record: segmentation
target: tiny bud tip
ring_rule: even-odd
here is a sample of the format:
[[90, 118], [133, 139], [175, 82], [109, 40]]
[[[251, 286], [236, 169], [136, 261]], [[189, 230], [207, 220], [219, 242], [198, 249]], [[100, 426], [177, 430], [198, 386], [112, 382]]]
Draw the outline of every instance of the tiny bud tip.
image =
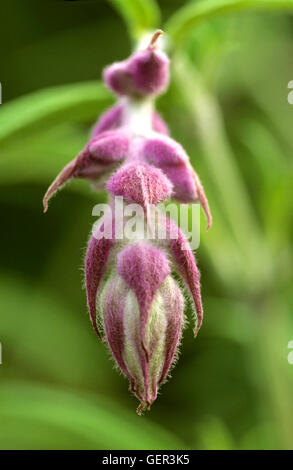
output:
[[209, 219], [205, 230], [206, 232], [211, 228], [212, 224], [212, 219]]
[[151, 39], [149, 44], [148, 49], [155, 49], [157, 46], [157, 42], [159, 38], [163, 33], [163, 31], [159, 29], [155, 31]]

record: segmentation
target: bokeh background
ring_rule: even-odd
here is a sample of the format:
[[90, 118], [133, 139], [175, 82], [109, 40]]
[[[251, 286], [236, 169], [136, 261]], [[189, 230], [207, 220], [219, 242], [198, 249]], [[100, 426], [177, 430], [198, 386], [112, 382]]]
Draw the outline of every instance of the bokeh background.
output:
[[[281, 0], [204, 0], [187, 2], [176, 0], [18, 1], [1, 2], [0, 57], [0, 77], [3, 103], [0, 107], [0, 214], [1, 218], [0, 321], [0, 341], [2, 345], [2, 363], [0, 367], [0, 449], [293, 449], [293, 356], [293, 301], [292, 278], [292, 194], [293, 106], [288, 103], [288, 82], [293, 79], [293, 3]], [[127, 382], [115, 369], [104, 346], [98, 342], [89, 322], [82, 282], [82, 266], [85, 247], [93, 220], [91, 213], [93, 205], [104, 200], [106, 195], [92, 192], [85, 181], [74, 181], [52, 202], [48, 213], [43, 216], [41, 201], [47, 186], [63, 166], [74, 157], [87, 141], [90, 128], [99, 114], [113, 103], [113, 98], [100, 82], [101, 72], [105, 65], [128, 56], [135, 40], [146, 30], [164, 26], [172, 63], [172, 83], [167, 93], [157, 101], [157, 106], [169, 124], [173, 137], [184, 145], [204, 184], [214, 218], [213, 228], [207, 234], [202, 223], [201, 244], [196, 254], [201, 273], [205, 319], [198, 338], [194, 341], [191, 327], [185, 330], [180, 359], [149, 413], [142, 417], [136, 415], [136, 399], [129, 394]]]

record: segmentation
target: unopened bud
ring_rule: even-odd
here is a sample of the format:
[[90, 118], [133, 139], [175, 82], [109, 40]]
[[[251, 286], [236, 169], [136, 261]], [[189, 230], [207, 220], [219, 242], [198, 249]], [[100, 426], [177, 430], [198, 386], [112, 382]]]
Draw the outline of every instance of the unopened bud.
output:
[[171, 366], [175, 359], [182, 332], [184, 321], [183, 311], [184, 307], [184, 301], [182, 293], [174, 280], [170, 275], [170, 268], [166, 257], [161, 251], [147, 243], [142, 242], [126, 247], [118, 256], [117, 272], [110, 277], [103, 288], [100, 298], [100, 310], [103, 316], [104, 330], [109, 347], [115, 360], [119, 367], [129, 380], [131, 390], [141, 402], [138, 412], [150, 407], [157, 397], [158, 388], [168, 375]]
[[[108, 87], [115, 93], [119, 95], [135, 96], [156, 95], [163, 93], [167, 88], [169, 81], [169, 59], [167, 55], [155, 47], [155, 41], [151, 41], [147, 49], [142, 51], [137, 52], [130, 56], [127, 60], [115, 63], [105, 69], [104, 74], [104, 80]], [[156, 41], [158, 36], [155, 32], [154, 37]]]

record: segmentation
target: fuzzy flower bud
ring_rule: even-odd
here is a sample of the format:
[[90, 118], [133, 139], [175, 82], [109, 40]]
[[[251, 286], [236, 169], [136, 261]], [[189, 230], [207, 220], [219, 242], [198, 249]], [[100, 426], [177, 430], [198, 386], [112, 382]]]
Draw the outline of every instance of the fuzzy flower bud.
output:
[[172, 184], [161, 170], [146, 165], [138, 164], [131, 164], [124, 166], [115, 173], [112, 176], [107, 183], [107, 190], [114, 195], [123, 196], [126, 200], [134, 202], [142, 206], [146, 214], [149, 203], [150, 204], [157, 204], [166, 200], [169, 199], [172, 193]]
[[[117, 365], [129, 381], [131, 389], [140, 402], [139, 413], [150, 407], [156, 398], [159, 387], [165, 381], [176, 358], [184, 324], [184, 288], [190, 296], [194, 307], [195, 326], [194, 331], [195, 337], [202, 323], [203, 313], [200, 289], [199, 274], [193, 252], [185, 236], [171, 219], [164, 216], [158, 204], [172, 198], [186, 203], [199, 201], [204, 211], [210, 228], [211, 218], [208, 202], [198, 176], [193, 168], [183, 147], [171, 138], [166, 123], [154, 109], [153, 98], [166, 90], [169, 80], [169, 60], [165, 53], [157, 49], [157, 40], [162, 31], [156, 31], [147, 49], [132, 54], [127, 60], [108, 66], [104, 72], [104, 83], [120, 97], [118, 103], [103, 114], [92, 130], [90, 139], [83, 149], [59, 174], [48, 189], [43, 201], [45, 212], [52, 195], [72, 178], [85, 178], [98, 190], [105, 188], [109, 194], [111, 213], [100, 220], [89, 241], [85, 262], [85, 280], [88, 310], [93, 327], [99, 337], [106, 342]], [[134, 237], [127, 237], [125, 229], [130, 221], [129, 210], [133, 208], [134, 203], [139, 206], [137, 222], [140, 227]], [[128, 215], [116, 224], [115, 197], [120, 197]], [[145, 226], [153, 241], [144, 238]], [[174, 272], [182, 279], [182, 284], [178, 285]]]
[[150, 44], [146, 50], [135, 53], [128, 59], [124, 61], [115, 63], [105, 69], [103, 77], [106, 84], [115, 94], [122, 96], [145, 96], [150, 95], [154, 96], [163, 93], [167, 88], [169, 81], [169, 59], [165, 53], [156, 49], [156, 40], [162, 32], [156, 32]]
[[184, 320], [183, 314], [184, 300], [180, 290], [171, 276], [168, 261], [162, 252], [147, 243], [138, 243], [127, 247], [118, 255], [117, 266], [117, 272], [110, 277], [103, 288], [100, 298], [100, 309], [102, 313], [104, 329], [107, 341], [113, 356], [119, 367], [129, 380], [131, 390], [141, 402], [138, 412], [149, 407], [156, 400], [158, 388], [166, 378], [172, 364], [176, 357], [176, 353], [181, 336]]
[[[176, 358], [184, 322], [183, 316], [184, 300], [182, 290], [172, 276], [172, 271], [176, 270], [181, 277], [194, 303], [196, 324], [194, 332], [196, 336], [201, 325], [203, 314], [200, 291], [199, 276], [193, 254], [184, 235], [172, 220], [167, 219], [167, 232], [178, 233], [175, 239], [168, 238], [163, 245], [156, 240], [150, 241], [118, 242], [115, 238], [115, 231], [111, 239], [101, 238], [97, 239], [94, 233], [90, 240], [85, 261], [86, 271], [85, 271], [87, 298], [91, 321], [95, 330], [100, 338], [104, 337], [115, 361], [129, 381], [131, 390], [142, 403], [138, 411], [149, 407], [156, 398], [158, 389], [165, 380]], [[98, 225], [97, 231], [111, 225], [114, 230], [113, 220], [108, 219]]]

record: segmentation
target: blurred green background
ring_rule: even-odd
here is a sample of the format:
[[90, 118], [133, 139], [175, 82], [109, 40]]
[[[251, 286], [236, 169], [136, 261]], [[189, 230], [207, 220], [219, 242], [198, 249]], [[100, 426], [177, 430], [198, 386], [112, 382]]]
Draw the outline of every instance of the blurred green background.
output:
[[[293, 338], [292, 243], [292, 192], [293, 108], [288, 102], [288, 82], [293, 79], [293, 2], [280, 0], [205, 0], [186, 2], [178, 0], [20, 1], [1, 2], [0, 76], [3, 103], [0, 107], [0, 204], [1, 222], [0, 341], [2, 345], [2, 362], [0, 369], [0, 449], [293, 449], [293, 367], [288, 344]], [[127, 382], [115, 369], [104, 346], [98, 342], [89, 322], [82, 282], [83, 255], [93, 219], [91, 212], [94, 204], [103, 200], [106, 195], [93, 193], [85, 181], [72, 182], [53, 202], [47, 215], [43, 215], [41, 201], [47, 186], [63, 166], [74, 157], [87, 141], [90, 129], [97, 116], [114, 101], [99, 80], [104, 65], [128, 56], [135, 41], [147, 30], [163, 26], [172, 60], [172, 81], [168, 92], [158, 100], [157, 106], [169, 124], [173, 137], [184, 145], [205, 186], [214, 219], [213, 228], [206, 234], [203, 217], [201, 241], [197, 256], [201, 274], [205, 319], [198, 338], [194, 341], [191, 327], [185, 330], [180, 359], [149, 413], [142, 417], [135, 415], [136, 399], [129, 394]]]

